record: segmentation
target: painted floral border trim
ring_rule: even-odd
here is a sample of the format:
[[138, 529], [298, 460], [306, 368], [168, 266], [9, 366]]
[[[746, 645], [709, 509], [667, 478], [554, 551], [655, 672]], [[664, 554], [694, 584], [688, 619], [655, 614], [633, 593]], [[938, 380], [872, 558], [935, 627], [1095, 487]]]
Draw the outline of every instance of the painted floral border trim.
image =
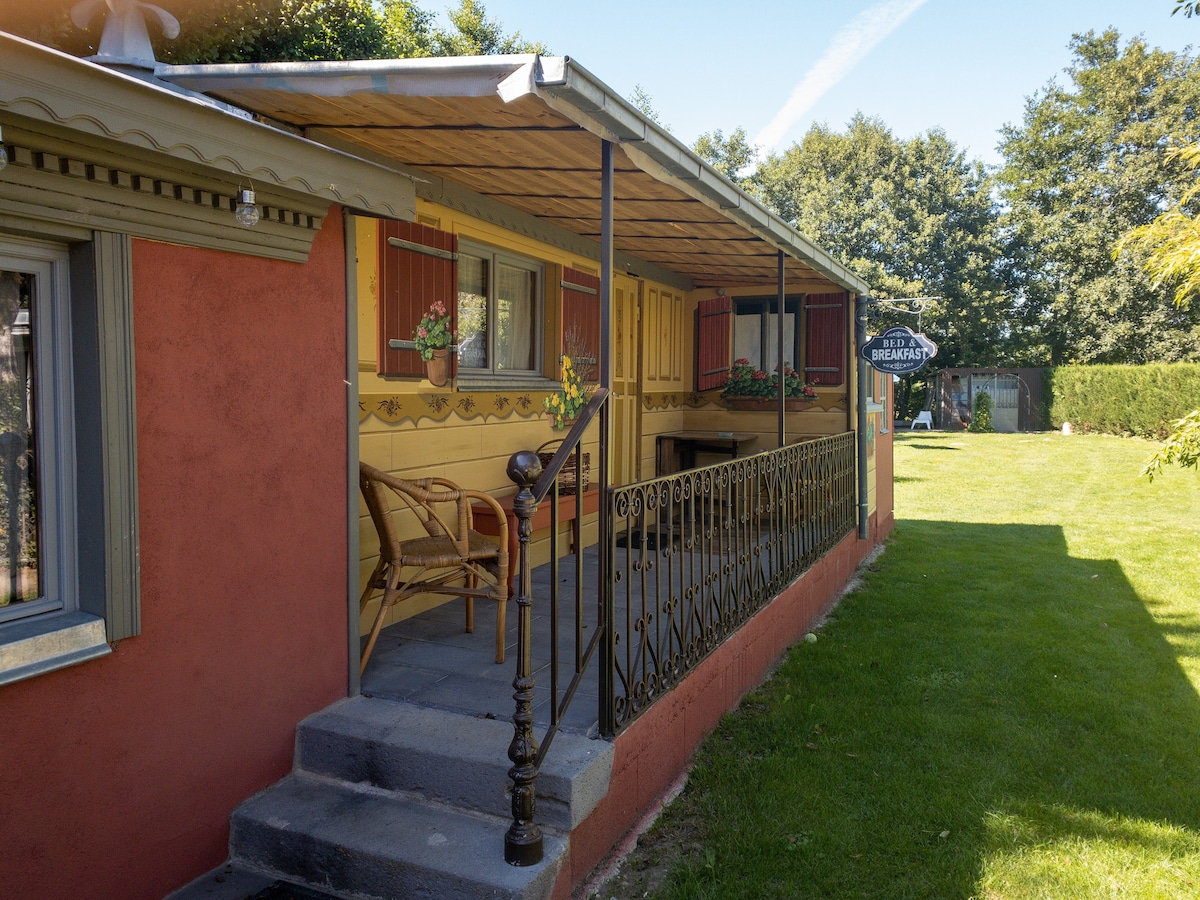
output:
[[[456, 392], [443, 391], [407, 393], [364, 393], [359, 395], [359, 417], [360, 423], [373, 415], [383, 421], [394, 424], [404, 421], [417, 422], [424, 420], [443, 422], [453, 416], [468, 420], [482, 418], [508, 419], [514, 416], [531, 419], [547, 416], [542, 401], [553, 393], [545, 391], [497, 392]], [[723, 409], [719, 401], [719, 391], [706, 392], [647, 392], [642, 395], [642, 406], [645, 411], [660, 411], [684, 408], [698, 409], [710, 406]], [[817, 402], [811, 412], [845, 412], [846, 406], [844, 398], [837, 398], [828, 403]]]
[[[647, 392], [642, 395], [642, 407], [648, 411], [657, 411], [684, 408], [700, 409], [709, 406], [725, 408], [720, 402], [720, 391], [700, 392]], [[847, 409], [845, 399], [840, 397], [826, 402], [818, 398], [811, 410], [821, 412], [843, 412]]]
[[492, 418], [506, 419], [515, 415], [521, 418], [545, 417], [542, 401], [551, 392], [523, 391], [515, 393], [483, 392], [369, 393], [359, 394], [359, 422], [373, 415], [386, 422], [393, 424], [408, 420], [415, 423], [423, 419], [441, 422], [455, 416], [463, 419]]

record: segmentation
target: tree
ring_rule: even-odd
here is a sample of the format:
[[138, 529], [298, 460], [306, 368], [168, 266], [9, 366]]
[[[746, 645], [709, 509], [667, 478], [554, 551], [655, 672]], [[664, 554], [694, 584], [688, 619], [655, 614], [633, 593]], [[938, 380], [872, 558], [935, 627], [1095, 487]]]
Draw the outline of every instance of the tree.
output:
[[653, 105], [652, 98], [640, 83], [635, 85], [630, 99], [631, 103], [651, 121], [669, 132], [671, 127], [662, 122], [660, 115]]
[[993, 433], [995, 429], [992, 423], [992, 401], [989, 393], [985, 391], [979, 391], [975, 397], [974, 410], [968, 427], [969, 431], [976, 433]]
[[1122, 48], [1118, 33], [1075, 35], [1071, 44], [1074, 55], [1066, 87], [1053, 81], [1027, 101], [1022, 125], [1003, 127], [1001, 149], [1005, 162], [996, 179], [1007, 210], [1001, 222], [1006, 246], [1005, 277], [1015, 298], [1013, 334], [1026, 349], [1024, 362], [1035, 365], [1077, 362], [1132, 363], [1200, 358], [1200, 316], [1174, 305], [1168, 293], [1144, 273], [1136, 254], [1112, 255], [1118, 238], [1132, 228], [1149, 222], [1181, 195], [1186, 185], [1186, 169], [1165, 151], [1173, 140], [1194, 140], [1200, 131], [1200, 66], [1185, 55], [1150, 49], [1136, 37]]
[[476, 0], [460, 0], [459, 8], [449, 11], [448, 16], [454, 27], [454, 31], [436, 30], [434, 37], [435, 56], [463, 56], [497, 54], [536, 53], [547, 53], [547, 49], [543, 43], [525, 41], [518, 32], [505, 36], [500, 22], [488, 18], [484, 5]]
[[[204, 3], [190, 4], [178, 12], [181, 27], [179, 39], [170, 42], [151, 31], [156, 58], [171, 64], [401, 58], [440, 55], [477, 55], [498, 53], [547, 52], [545, 46], [525, 41], [518, 34], [506, 35], [498, 22], [488, 18], [484, 5], [476, 0], [460, 0], [460, 5], [448, 13], [452, 28], [438, 28], [433, 15], [409, 0], [208, 0]], [[85, 31], [71, 25], [68, 13], [73, 0], [44, 0], [34, 4], [12, 4], [12, 9], [0, 10], [0, 28], [78, 56], [96, 53], [104, 24], [101, 16]]]
[[1182, 10], [1186, 17], [1190, 18], [1194, 15], [1200, 16], [1200, 3], [1195, 0], [1175, 0], [1176, 4], [1175, 8], [1171, 10], [1171, 15], [1174, 15]]
[[434, 52], [435, 19], [433, 14], [420, 8], [409, 0], [386, 0], [381, 4], [380, 13], [385, 34], [384, 58], [410, 58], [432, 56]]
[[[918, 325], [940, 346], [937, 362], [943, 365], [998, 365], [1007, 361], [1007, 302], [996, 274], [999, 250], [995, 237], [996, 212], [989, 194], [989, 181], [980, 163], [970, 161], [940, 129], [906, 140], [897, 139], [880, 120], [856, 115], [842, 134], [820, 124], [812, 126], [799, 143], [780, 155], [771, 153], [751, 178], [752, 187], [782, 217], [846, 263], [870, 284], [878, 297], [939, 297], [924, 305], [919, 319], [877, 307], [874, 329], [893, 324]], [[902, 378], [898, 408], [907, 409], [913, 386], [926, 372]]]
[[1160, 473], [1164, 466], [1176, 463], [1185, 468], [1200, 468], [1200, 409], [1193, 411], [1174, 423], [1172, 431], [1163, 446], [1148, 461], [1141, 473], [1151, 480]]
[[700, 135], [693, 148], [697, 154], [737, 185], [744, 187], [754, 187], [748, 183], [750, 173], [759, 155], [758, 148], [749, 144], [745, 129], [738, 127], [726, 138], [720, 129]]
[[[103, 18], [98, 16], [88, 29], [77, 28], [71, 21], [70, 10], [74, 3], [69, 0], [42, 0], [37, 3], [8, 2], [0, 4], [0, 30], [43, 44], [76, 56], [86, 56], [94, 54], [98, 50]], [[151, 28], [151, 37], [156, 36]]]
[[[1135, 228], [1119, 239], [1114, 250], [1114, 256], [1118, 257], [1123, 253], [1142, 253], [1143, 267], [1154, 278], [1154, 286], [1175, 285], [1174, 300], [1177, 306], [1188, 306], [1193, 297], [1200, 297], [1200, 219], [1188, 212], [1200, 199], [1200, 181], [1194, 181], [1180, 196], [1176, 204], [1149, 223]], [[1179, 157], [1195, 172], [1200, 173], [1200, 144], [1174, 150], [1173, 155]]]
[[[1137, 227], [1122, 237], [1114, 251], [1117, 255], [1140, 250], [1144, 252], [1143, 265], [1155, 280], [1156, 285], [1172, 282], [1175, 286], [1174, 300], [1177, 306], [1184, 307], [1190, 305], [1192, 299], [1200, 295], [1200, 218], [1187, 211], [1200, 197], [1200, 180], [1194, 180], [1180, 197], [1176, 204], [1148, 224]], [[1152, 480], [1168, 464], [1177, 463], [1186, 468], [1200, 466], [1200, 409], [1196, 409], [1176, 422], [1163, 447], [1153, 455], [1141, 472]], [[1193, 145], [1176, 152], [1191, 168], [1194, 174], [1200, 174], [1200, 145]]]

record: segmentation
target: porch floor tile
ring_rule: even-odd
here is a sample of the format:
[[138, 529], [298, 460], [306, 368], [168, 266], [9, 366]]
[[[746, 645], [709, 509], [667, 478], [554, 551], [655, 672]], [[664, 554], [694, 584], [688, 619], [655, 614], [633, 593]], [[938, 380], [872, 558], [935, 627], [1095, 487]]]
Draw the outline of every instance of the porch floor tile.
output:
[[[505, 640], [506, 662], [494, 663], [497, 604], [490, 601], [475, 601], [475, 631], [466, 634], [463, 601], [453, 600], [436, 608], [384, 628], [360, 684], [363, 694], [498, 719], [510, 719], [514, 711], [512, 682], [516, 672], [517, 606], [514, 600], [508, 602]], [[535, 682], [534, 714], [539, 730], [550, 724], [550, 672], [551, 620], [548, 610], [550, 591], [550, 567], [547, 563], [532, 572], [534, 604], [532, 647]], [[563, 694], [573, 672], [575, 621], [573, 605], [575, 573], [573, 557], [560, 559], [560, 602], [559, 643], [561, 655], [559, 694]], [[598, 722], [598, 680], [595, 657], [564, 719], [563, 729], [580, 733], [594, 733]], [[595, 548], [584, 555], [584, 642], [590, 638], [595, 605], [594, 587], [600, 582]]]

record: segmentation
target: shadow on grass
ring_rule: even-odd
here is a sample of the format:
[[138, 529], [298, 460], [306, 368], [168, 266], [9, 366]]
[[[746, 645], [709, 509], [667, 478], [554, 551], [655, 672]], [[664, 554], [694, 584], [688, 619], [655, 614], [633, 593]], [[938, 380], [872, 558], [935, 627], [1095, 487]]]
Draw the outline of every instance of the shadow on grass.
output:
[[956, 451], [961, 448], [946, 444], [930, 443], [922, 443], [911, 440], [906, 442], [906, 446], [913, 448], [940, 451]]
[[[1200, 824], [1200, 698], [1177, 662], [1176, 653], [1115, 562], [1072, 558], [1058, 527], [905, 520], [862, 589], [844, 599], [814, 644], [799, 644], [770, 683], [740, 707], [702, 752], [689, 789], [702, 820], [716, 823], [705, 844], [711, 856], [683, 865], [670, 896], [874, 897], [1088, 896], [1068, 880], [1060, 890], [1025, 892], [1011, 880], [1041, 865], [1060, 879], [1088, 866], [1161, 868], [1161, 860], [1187, 858], [1192, 868], [1141, 896], [1200, 896]], [[1176, 637], [1195, 642], [1200, 621], [1176, 618], [1167, 625]], [[1080, 862], [1103, 850], [1105, 863]]]

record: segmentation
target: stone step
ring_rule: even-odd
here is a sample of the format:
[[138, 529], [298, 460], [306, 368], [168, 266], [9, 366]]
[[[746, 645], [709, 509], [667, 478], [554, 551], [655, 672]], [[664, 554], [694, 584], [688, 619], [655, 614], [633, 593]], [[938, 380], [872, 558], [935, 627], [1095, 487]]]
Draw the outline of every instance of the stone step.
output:
[[[301, 722], [297, 732], [296, 771], [397, 792], [419, 794], [428, 800], [503, 818], [511, 815], [508, 747], [513, 735], [512, 723], [394, 701], [359, 696], [341, 701]], [[537, 805], [535, 819], [541, 827], [568, 832], [587, 817], [607, 791], [613, 756], [613, 744], [564, 731], [559, 733], [536, 781]]]
[[470, 813], [391, 792], [303, 774], [293, 774], [240, 806], [231, 817], [231, 862], [334, 895], [358, 898], [510, 898], [514, 900], [541, 900], [549, 896], [566, 851], [566, 840], [552, 832], [545, 832], [545, 859], [535, 866], [515, 867], [503, 861], [503, 837], [508, 824], [505, 819]]

